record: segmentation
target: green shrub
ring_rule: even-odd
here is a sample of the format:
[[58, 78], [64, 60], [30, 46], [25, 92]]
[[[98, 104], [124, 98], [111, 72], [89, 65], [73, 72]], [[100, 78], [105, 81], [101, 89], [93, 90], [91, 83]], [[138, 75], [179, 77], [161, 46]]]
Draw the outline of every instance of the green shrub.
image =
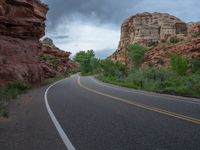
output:
[[17, 98], [17, 96], [20, 92], [20, 90], [16, 88], [9, 88], [5, 90], [5, 98], [9, 99], [13, 99]]
[[200, 72], [200, 58], [194, 58], [196, 59], [192, 59], [190, 63], [191, 65], [191, 69], [192, 73]]
[[40, 60], [45, 61], [51, 60], [49, 59], [51, 58], [47, 55], [46, 54], [42, 54], [41, 56], [40, 54]]
[[147, 81], [154, 80], [158, 80], [163, 81], [168, 78], [174, 75], [173, 72], [172, 72], [166, 68], [158, 68], [148, 67], [146, 68], [142, 68], [138, 70], [129, 72], [129, 76], [126, 78], [130, 81], [137, 80], [141, 81], [142, 80], [149, 80]]
[[183, 39], [180, 39], [175, 37], [171, 37], [170, 40], [171, 43], [175, 44], [179, 42], [183, 41]]
[[187, 96], [195, 96], [200, 97], [200, 74], [189, 74], [184, 76], [173, 73], [172, 71], [166, 68], [159, 68], [161, 69], [155, 68], [142, 68], [138, 70], [129, 70], [128, 75], [128, 77], [124, 79], [120, 79], [117, 77], [107, 77], [103, 76], [100, 78], [102, 81], [126, 87], [131, 88], [142, 90], [151, 91], [162, 93], [174, 94], [178, 95]]
[[187, 57], [181, 55], [175, 54], [173, 55], [171, 55], [170, 58], [170, 67], [172, 70], [173, 71], [179, 75], [183, 76], [184, 75], [187, 73], [188, 67], [189, 62], [188, 61]]
[[200, 96], [200, 74], [192, 74], [186, 77], [188, 78], [184, 79], [187, 81], [186, 83], [189, 88], [189, 89], [191, 92], [190, 93], [195, 96]]
[[9, 114], [8, 109], [7, 107], [9, 103], [11, 100], [16, 98], [18, 94], [19, 94], [24, 91], [30, 88], [30, 86], [24, 82], [19, 80], [13, 80], [15, 81], [10, 81], [7, 86], [8, 87], [6, 87], [2, 89], [0, 89], [0, 116], [7, 117], [8, 117]]
[[9, 84], [7, 86], [9, 90], [11, 89], [15, 89], [19, 91], [19, 92], [24, 91], [30, 88], [30, 85], [26, 84], [24, 81], [18, 80], [14, 80], [7, 83]]
[[100, 63], [101, 61], [100, 60], [96, 58], [92, 58], [90, 62], [91, 69], [91, 73], [94, 74], [102, 73], [101, 72], [101, 68]]
[[149, 49], [139, 44], [132, 44], [128, 46], [128, 54], [129, 58], [133, 64], [134, 66], [138, 68], [144, 61], [144, 56], [145, 54], [148, 50]]
[[182, 76], [177, 76], [170, 78], [165, 81], [163, 85], [164, 85], [163, 92], [168, 93], [181, 95], [185, 96], [184, 95], [196, 96], [200, 96], [200, 90], [199, 92], [200, 82], [200, 76], [198, 75], [196, 75], [192, 74], [194, 75]]
[[196, 38], [200, 36], [200, 27], [198, 27], [198, 32], [194, 32], [190, 33], [192, 36], [192, 37]]
[[115, 77], [113, 77], [109, 76], [111, 77], [106, 76], [108, 77], [104, 76], [97, 76], [98, 79], [104, 82], [105, 82], [117, 85], [124, 87], [137, 89], [137, 85], [136, 85], [132, 82], [128, 82], [121, 80], [120, 80]]
[[101, 70], [104, 76], [116, 77], [120, 78], [124, 76], [125, 74], [125, 66], [122, 64], [118, 62], [115, 62], [109, 59], [105, 59], [107, 60], [101, 60], [100, 63]]
[[79, 71], [73, 69], [69, 69], [68, 73], [71, 75], [75, 74]]
[[49, 60], [49, 63], [51, 63], [53, 67], [53, 69], [57, 71], [58, 69], [59, 64], [59, 60], [57, 58], [53, 58]]

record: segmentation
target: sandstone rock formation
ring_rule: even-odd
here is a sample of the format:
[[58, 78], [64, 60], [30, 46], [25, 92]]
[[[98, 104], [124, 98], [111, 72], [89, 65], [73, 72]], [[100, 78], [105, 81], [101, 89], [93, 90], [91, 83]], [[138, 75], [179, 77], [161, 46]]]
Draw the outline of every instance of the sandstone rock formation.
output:
[[[53, 41], [49, 38], [45, 38], [42, 42], [42, 51], [40, 52], [40, 56], [43, 60], [45, 62], [49, 64], [56, 63], [57, 63], [56, 66], [56, 70], [61, 73], [65, 72], [64, 71], [63, 69], [65, 65], [66, 66], [70, 69], [77, 70], [79, 69], [77, 64], [73, 61], [70, 58], [71, 53], [69, 52], [64, 51], [59, 49], [59, 48], [54, 45]], [[55, 67], [55, 66], [51, 66], [54, 67]]]
[[188, 23], [188, 33], [194, 36], [196, 34], [200, 33], [200, 22], [195, 22], [197, 23], [192, 22], [190, 23]]
[[154, 45], [162, 41], [166, 41], [175, 36], [185, 34], [187, 33], [187, 24], [183, 22], [179, 19], [174, 16], [164, 13], [150, 13], [144, 12], [146, 13], [137, 14], [134, 16], [130, 17], [122, 24], [121, 31], [121, 37], [117, 51], [110, 57], [112, 60], [119, 61], [125, 64], [126, 63], [127, 47], [130, 44], [139, 43], [148, 46]]
[[185, 42], [181, 42], [174, 45], [164, 45], [156, 47], [151, 50], [145, 54], [145, 64], [144, 62], [143, 66], [156, 66], [154, 67], [168, 66], [169, 62], [168, 56], [171, 54], [180, 54], [185, 56], [189, 58], [189, 59], [198, 58], [200, 57], [200, 38], [194, 38], [196, 39], [191, 39], [191, 41]]
[[23, 80], [29, 83], [34, 84], [39, 82], [44, 79], [45, 74], [44, 69], [45, 65], [40, 63], [38, 55], [41, 45], [38, 40], [44, 35], [46, 14], [48, 10], [48, 7], [37, 0], [1, 0], [0, 3], [0, 84], [3, 84], [11, 80]]

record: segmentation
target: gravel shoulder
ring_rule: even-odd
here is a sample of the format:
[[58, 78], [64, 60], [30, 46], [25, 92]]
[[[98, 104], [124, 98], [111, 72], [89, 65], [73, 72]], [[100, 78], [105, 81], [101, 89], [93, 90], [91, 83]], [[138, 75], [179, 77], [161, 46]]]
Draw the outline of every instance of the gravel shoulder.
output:
[[27, 149], [31, 150], [35, 149], [40, 150], [46, 150], [44, 149], [53, 150], [62, 150], [66, 149], [49, 116], [45, 104], [44, 99], [44, 95], [45, 91], [48, 86], [43, 86], [45, 87], [36, 88], [27, 92], [27, 93], [21, 95], [15, 100], [13, 100], [9, 106], [10, 115], [9, 119], [0, 118], [0, 149], [5, 150], [27, 150]]

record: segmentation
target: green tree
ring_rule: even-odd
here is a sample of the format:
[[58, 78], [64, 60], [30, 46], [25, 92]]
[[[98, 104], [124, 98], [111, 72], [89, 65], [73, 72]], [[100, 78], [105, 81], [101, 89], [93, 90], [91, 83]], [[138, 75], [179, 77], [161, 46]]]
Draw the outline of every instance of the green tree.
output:
[[177, 73], [177, 74], [182, 76], [185, 75], [186, 75], [188, 68], [188, 61], [187, 57], [181, 55], [175, 54], [173, 55], [171, 55], [170, 58], [170, 68], [171, 68], [173, 72]]
[[144, 56], [145, 54], [148, 50], [149, 49], [139, 44], [132, 44], [128, 46], [128, 54], [129, 58], [133, 65], [137, 68], [141, 67], [140, 66], [144, 61]]
[[96, 74], [101, 72], [100, 61], [100, 60], [96, 58], [92, 58], [90, 64], [91, 68], [92, 72], [91, 70], [92, 74]]
[[86, 51], [81, 51], [76, 54], [74, 58], [74, 60], [80, 64], [80, 71], [84, 74], [86, 74], [92, 71], [91, 61], [95, 56], [94, 52], [93, 50], [90, 50]]
[[109, 59], [105, 59], [107, 60], [101, 60], [100, 62], [100, 66], [103, 72], [104, 76], [105, 76], [119, 77], [117, 78], [122, 77], [125, 75], [125, 66], [119, 62], [115, 62]]

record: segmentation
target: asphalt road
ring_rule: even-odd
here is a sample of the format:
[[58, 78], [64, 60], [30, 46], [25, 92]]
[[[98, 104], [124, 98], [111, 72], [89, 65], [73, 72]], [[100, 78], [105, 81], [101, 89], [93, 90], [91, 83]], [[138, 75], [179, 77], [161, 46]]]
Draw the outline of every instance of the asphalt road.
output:
[[27, 93], [22, 95], [10, 105], [10, 118], [6, 120], [0, 118], [0, 150], [90, 150], [200, 150], [200, 100], [198, 99], [179, 97], [152, 93], [123, 88], [116, 86], [100, 82], [92, 77], [80, 77], [76, 75], [58, 82], [50, 86], [43, 87], [32, 90]]
[[70, 149], [85, 150], [200, 150], [200, 100], [198, 99], [186, 98], [138, 91], [114, 86], [100, 82], [91, 77], [82, 77], [74, 76], [58, 83], [51, 87], [47, 92], [47, 98], [50, 109], [61, 127], [68, 141], [67, 141], [66, 145], [72, 144]]

